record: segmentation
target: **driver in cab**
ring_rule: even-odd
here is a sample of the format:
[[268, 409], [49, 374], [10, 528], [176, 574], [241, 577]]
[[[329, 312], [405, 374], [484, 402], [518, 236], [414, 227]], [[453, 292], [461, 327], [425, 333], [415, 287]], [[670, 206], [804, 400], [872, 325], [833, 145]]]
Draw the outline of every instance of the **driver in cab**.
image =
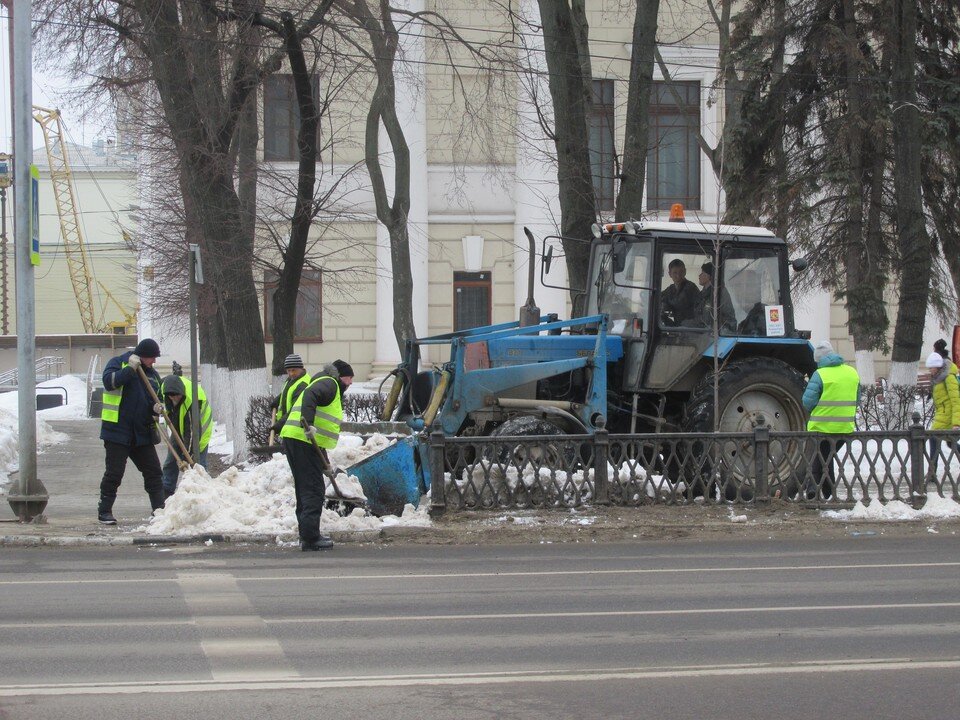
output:
[[682, 259], [676, 258], [669, 263], [668, 274], [673, 283], [661, 292], [661, 321], [664, 326], [677, 326], [694, 318], [699, 303], [700, 291], [694, 283], [686, 279], [686, 267]]

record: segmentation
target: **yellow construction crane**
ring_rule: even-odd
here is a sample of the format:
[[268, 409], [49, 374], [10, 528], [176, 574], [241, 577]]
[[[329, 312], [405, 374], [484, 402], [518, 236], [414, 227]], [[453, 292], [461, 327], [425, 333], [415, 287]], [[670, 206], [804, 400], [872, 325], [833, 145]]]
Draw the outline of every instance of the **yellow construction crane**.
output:
[[120, 334], [135, 332], [135, 314], [127, 311], [103, 284], [99, 283], [109, 299], [115, 303], [123, 315], [125, 323], [112, 322], [105, 324], [96, 320], [93, 299], [93, 280], [88, 256], [83, 236], [66, 141], [59, 110], [33, 106], [34, 118], [42, 128], [65, 255], [85, 334], [107, 332]]

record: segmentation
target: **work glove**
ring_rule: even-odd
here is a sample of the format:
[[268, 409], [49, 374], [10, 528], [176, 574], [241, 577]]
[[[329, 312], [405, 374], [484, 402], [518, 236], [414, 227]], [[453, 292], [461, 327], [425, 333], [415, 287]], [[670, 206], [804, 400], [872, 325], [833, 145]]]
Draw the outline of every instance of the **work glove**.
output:
[[162, 404], [158, 402], [153, 405], [153, 414], [158, 415], [158, 416], [162, 414], [163, 408]]
[[127, 362], [128, 366], [132, 368], [135, 373], [141, 365], [141, 358], [135, 354], [131, 354]]
[[305, 433], [310, 440], [314, 440], [318, 432], [316, 427], [310, 424], [305, 431]]
[[278, 434], [281, 432], [284, 425], [284, 420], [281, 419], [276, 421], [271, 427], [272, 431]]

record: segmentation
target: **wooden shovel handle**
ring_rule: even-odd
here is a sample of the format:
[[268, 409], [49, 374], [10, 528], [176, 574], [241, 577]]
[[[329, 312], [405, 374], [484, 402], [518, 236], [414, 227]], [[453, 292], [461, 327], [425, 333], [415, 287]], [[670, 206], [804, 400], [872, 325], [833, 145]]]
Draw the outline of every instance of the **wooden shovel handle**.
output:
[[160, 401], [142, 367], [138, 365], [137, 372], [147, 389], [150, 396], [155, 404], [161, 405], [161, 413], [166, 421], [181, 451], [184, 460], [190, 467], [194, 464], [190, 454], [179, 435], [174, 429], [174, 426], [163, 405]]

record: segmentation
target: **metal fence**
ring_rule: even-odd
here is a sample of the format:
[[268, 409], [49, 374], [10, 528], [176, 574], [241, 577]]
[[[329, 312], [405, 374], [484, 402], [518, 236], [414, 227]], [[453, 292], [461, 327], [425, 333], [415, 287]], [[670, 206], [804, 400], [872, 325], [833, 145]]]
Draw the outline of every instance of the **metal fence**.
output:
[[604, 428], [592, 435], [445, 438], [440, 432], [430, 435], [430, 477], [445, 479], [431, 484], [431, 504], [433, 511], [514, 508], [577, 507], [585, 504], [622, 505], [709, 503], [757, 503], [773, 499], [838, 508], [849, 507], [858, 502], [898, 500], [919, 507], [931, 494], [960, 501], [960, 432], [927, 431], [917, 421], [907, 430], [858, 432], [843, 436], [796, 432], [772, 432], [764, 427], [751, 433], [610, 435]]

